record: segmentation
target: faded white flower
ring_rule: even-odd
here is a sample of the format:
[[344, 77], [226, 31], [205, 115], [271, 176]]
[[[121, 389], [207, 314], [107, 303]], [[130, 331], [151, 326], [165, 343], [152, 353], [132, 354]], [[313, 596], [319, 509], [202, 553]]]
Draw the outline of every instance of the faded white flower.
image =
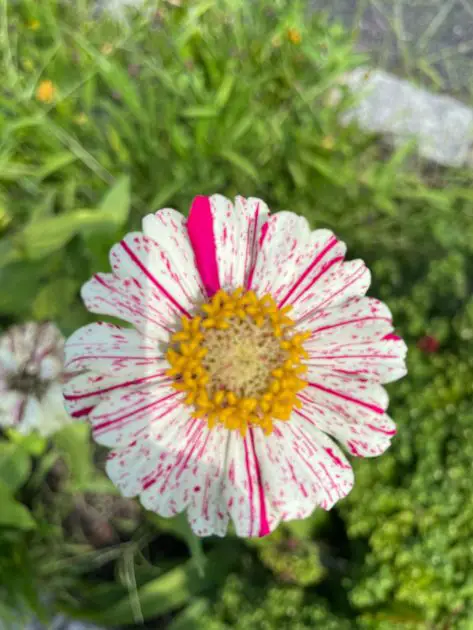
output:
[[0, 339], [0, 426], [13, 428], [24, 434], [35, 431], [44, 436], [49, 436], [71, 420], [64, 407], [62, 392], [64, 337], [53, 323], [30, 323], [15, 325], [8, 329]]

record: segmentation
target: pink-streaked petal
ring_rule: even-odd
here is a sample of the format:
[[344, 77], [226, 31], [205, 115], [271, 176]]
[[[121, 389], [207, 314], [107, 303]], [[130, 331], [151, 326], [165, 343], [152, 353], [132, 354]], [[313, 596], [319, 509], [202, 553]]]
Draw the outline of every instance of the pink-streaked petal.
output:
[[143, 334], [157, 340], [167, 342], [178, 320], [178, 315], [172, 304], [162, 298], [162, 296], [150, 282], [133, 278], [127, 278], [123, 279], [113, 275], [100, 273], [95, 275], [92, 279], [83, 286], [81, 294], [87, 309], [93, 313], [112, 316], [132, 324]]
[[205, 421], [184, 420], [177, 439], [172, 443], [168, 440], [167, 445], [159, 443], [153, 468], [142, 480], [141, 502], [145, 508], [156, 511], [167, 518], [187, 509], [187, 517], [193, 531], [199, 536], [217, 535], [224, 536], [229, 522], [229, 516], [223, 503], [222, 486], [225, 476], [225, 456], [228, 433], [222, 426], [209, 430]]
[[50, 376], [54, 378], [60, 373], [64, 341], [64, 337], [56, 326], [49, 322], [38, 323], [33, 322], [11, 326], [0, 339], [0, 361], [7, 370], [23, 369], [28, 364], [38, 370], [43, 360], [52, 358], [57, 370]]
[[[107, 396], [116, 395], [120, 396], [128, 391], [151, 388], [155, 389], [159, 386], [168, 388], [173, 381], [165, 375], [170, 366], [163, 361], [155, 366], [148, 366], [144, 369], [138, 371], [134, 370], [122, 370], [113, 374], [88, 371], [69, 380], [64, 386], [64, 399], [68, 410], [70, 404], [80, 402], [89, 407], [89, 401], [97, 401]], [[76, 412], [75, 404], [71, 409], [71, 413]]]
[[78, 330], [67, 340], [65, 352], [66, 356], [65, 369], [69, 378], [64, 386], [65, 402], [69, 413], [75, 418], [83, 418], [89, 416], [94, 408], [103, 398], [112, 394], [120, 395], [132, 390], [168, 385], [171, 381], [164, 372], [170, 367], [157, 346], [156, 341], [142, 336], [134, 330], [122, 328], [112, 324], [102, 323], [93, 323]]
[[310, 380], [317, 379], [320, 372], [328, 372], [334, 375], [344, 375], [379, 383], [388, 383], [402, 378], [407, 372], [405, 361], [407, 346], [402, 340], [380, 339], [370, 342], [338, 344], [322, 344], [318, 347], [308, 348], [309, 358], [305, 363], [309, 367], [305, 377]]
[[312, 426], [295, 417], [287, 423], [278, 423], [270, 436], [265, 436], [261, 430], [254, 429], [243, 439], [236, 434], [232, 435], [228, 458], [229, 469], [225, 490], [226, 502], [238, 535], [245, 537], [263, 536], [273, 531], [281, 521], [306, 518], [317, 507], [329, 509], [349, 492], [353, 484], [353, 471], [341, 451], [329, 438]]
[[372, 457], [383, 453], [389, 446], [392, 438], [396, 432], [395, 424], [385, 412], [388, 405], [388, 395], [379, 384], [354, 379], [350, 376], [338, 377], [321, 372], [317, 382], [313, 382], [298, 395], [304, 406], [294, 413], [325, 433], [332, 435], [346, 446], [353, 455]]
[[235, 204], [221, 195], [214, 195], [210, 197], [199, 197], [194, 200], [188, 222], [188, 228], [200, 272], [209, 295], [213, 295], [220, 287], [228, 291], [237, 287], [250, 285], [253, 276], [260, 243], [269, 212], [268, 207], [261, 199], [236, 197]]
[[123, 240], [112, 248], [110, 254], [110, 262], [114, 274], [122, 279], [130, 279], [142, 291], [145, 307], [153, 306], [163, 314], [170, 313], [167, 320], [171, 324], [175, 322], [176, 317], [186, 316], [190, 317], [196, 306], [203, 298], [201, 288], [192, 272], [192, 264], [184, 257], [181, 261], [176, 252], [171, 253], [172, 242], [167, 236], [163, 243], [157, 241], [141, 233], [130, 233], [125, 236]]
[[355, 260], [347, 262], [337, 261], [333, 265], [328, 265], [317, 280], [294, 304], [294, 308], [290, 316], [297, 319], [299, 323], [310, 329], [320, 310], [336, 307], [353, 298], [359, 298], [365, 295], [370, 285], [371, 277], [370, 272], [362, 260]]
[[[407, 347], [399, 336], [390, 334], [393, 328], [389, 309], [381, 302], [372, 298], [353, 298], [331, 309], [320, 309], [310, 323], [311, 338], [304, 344], [311, 357], [306, 361], [310, 368], [308, 378], [317, 378], [317, 374], [324, 371], [386, 383], [398, 379], [406, 373], [405, 362]], [[303, 323], [297, 328], [307, 330]]]
[[264, 233], [263, 229], [268, 219], [269, 211], [267, 206], [262, 200], [255, 198], [245, 198], [237, 196], [233, 205], [227, 198], [214, 194], [210, 199], [212, 211], [216, 248], [216, 255], [218, 267], [220, 287], [226, 290], [231, 290], [239, 286], [247, 287], [254, 272], [258, 254], [259, 245]]
[[320, 308], [311, 319], [310, 326], [302, 325], [298, 327], [301, 331], [311, 331], [311, 337], [304, 345], [309, 349], [315, 348], [321, 345], [356, 343], [380, 339], [393, 331], [392, 316], [388, 307], [382, 302], [374, 298], [362, 297], [356, 297], [348, 300], [343, 303], [332, 308]]
[[[326, 254], [332, 250], [337, 242], [332, 233], [327, 230], [318, 230], [312, 233], [306, 219], [291, 212], [284, 211], [273, 215], [267, 221], [262, 239], [251, 284], [251, 288], [255, 290], [260, 295], [270, 292], [281, 306], [285, 305], [289, 298], [298, 294], [303, 289], [316, 273]], [[344, 252], [344, 247], [341, 243], [340, 255]]]
[[320, 371], [309, 378], [308, 388], [314, 398], [325, 401], [331, 405], [343, 405], [350, 409], [364, 409], [371, 410], [373, 413], [382, 415], [388, 406], [389, 398], [384, 388], [380, 385], [366, 381], [353, 379], [349, 376], [335, 376], [323, 371]]
[[72, 373], [87, 370], [109, 374], [119, 374], [124, 371], [128, 372], [135, 370], [138, 374], [154, 368], [164, 360], [164, 354], [159, 348], [155, 339], [145, 337], [134, 330], [124, 328], [108, 323], [99, 322], [87, 325], [76, 331], [67, 341], [65, 351], [65, 369]]
[[[38, 324], [38, 333], [32, 358], [35, 363], [42, 364], [44, 360], [47, 363], [43, 369], [47, 372], [53, 370], [49, 378], [54, 378], [58, 376], [61, 370], [61, 363], [63, 356], [64, 337], [55, 324], [48, 322]], [[53, 363], [56, 369], [53, 368]]]
[[144, 507], [166, 517], [171, 517], [187, 509], [187, 516], [194, 532], [200, 536], [214, 535], [225, 535], [229, 518], [225, 508], [221, 506], [226, 447], [228, 432], [220, 426], [209, 430], [205, 421], [191, 419], [186, 408], [179, 406], [173, 408], [164, 416], [155, 420], [148, 431], [144, 432], [126, 448], [111, 454], [107, 463], [107, 473], [125, 496], [139, 496]]
[[229, 518], [233, 521], [237, 534], [244, 537], [264, 536], [274, 530], [280, 521], [306, 517], [318, 506], [329, 509], [352, 488], [353, 473], [341, 450], [326, 436], [309, 423], [298, 417], [286, 424], [280, 423], [274, 433], [267, 438], [260, 429], [251, 429], [244, 438], [236, 432], [229, 432], [219, 425], [210, 431], [205, 421], [190, 419], [187, 409], [177, 406], [170, 407], [163, 417], [154, 419], [152, 424], [135, 422], [134, 432], [129, 430], [122, 442], [132, 439], [128, 446], [111, 454], [107, 466], [108, 475], [126, 497], [139, 495], [144, 507], [166, 517], [172, 516], [185, 510], [193, 531], [198, 535], [225, 535]]
[[181, 410], [185, 409], [189, 417], [189, 409], [185, 408], [182, 401], [185, 396], [182, 392], [177, 392], [166, 383], [161, 383], [149, 389], [135, 390], [112, 390], [107, 397], [102, 398], [90, 414], [90, 421], [92, 425], [94, 438], [97, 442], [106, 446], [115, 447], [127, 446], [139, 436], [141, 440], [145, 440], [151, 435], [154, 440], [172, 429], [174, 418], [181, 415]]
[[181, 213], [173, 209], [166, 208], [160, 210], [154, 214], [144, 217], [142, 224], [144, 235], [156, 241], [167, 256], [166, 266], [170, 273], [176, 272], [185, 293], [190, 296], [197, 296], [199, 300], [204, 300], [205, 290], [198, 271], [194, 254], [187, 230], [187, 220]]

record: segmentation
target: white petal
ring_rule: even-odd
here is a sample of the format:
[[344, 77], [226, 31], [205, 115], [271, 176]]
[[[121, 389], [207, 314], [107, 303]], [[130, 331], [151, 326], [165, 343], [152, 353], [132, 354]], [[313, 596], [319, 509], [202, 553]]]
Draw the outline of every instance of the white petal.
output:
[[[372, 380], [376, 382], [385, 383], [398, 379], [406, 373], [405, 360], [407, 349], [405, 344], [399, 337], [390, 334], [393, 328], [389, 309], [381, 302], [372, 298], [352, 298], [343, 304], [331, 309], [320, 309], [310, 323], [311, 338], [303, 345], [311, 357], [306, 361], [309, 367], [308, 378], [316, 378], [320, 372], [331, 372], [335, 375], [342, 374]], [[307, 326], [301, 324], [298, 330], [306, 330]]]
[[213, 234], [215, 243], [219, 280], [221, 288], [228, 290], [246, 286], [253, 271], [263, 227], [266, 222], [269, 212], [267, 205], [261, 199], [237, 197], [234, 204], [228, 199], [220, 195], [214, 195], [210, 197], [211, 210], [213, 221]]
[[[95, 405], [104, 397], [113, 393], [119, 395], [128, 391], [146, 388], [154, 388], [162, 384], [171, 384], [171, 379], [165, 375], [170, 366], [158, 349], [156, 341], [139, 335], [136, 331], [102, 323], [95, 323], [84, 327], [74, 333], [66, 343], [66, 367], [68, 374], [77, 375], [69, 379], [64, 388], [66, 403], [71, 414], [75, 417], [89, 415]], [[77, 374], [85, 370], [87, 373]]]
[[26, 401], [25, 395], [15, 391], [4, 391], [0, 396], [0, 426], [7, 427], [17, 426], [21, 421]]
[[[128, 391], [121, 388], [109, 393], [107, 398], [100, 401], [90, 414], [95, 439], [98, 443], [108, 446], [126, 446], [139, 437], [141, 441], [151, 434], [154, 436], [164, 434], [171, 428], [175, 419], [181, 412], [183, 405], [184, 394], [173, 389], [167, 383], [159, 384], [148, 390], [134, 390]], [[187, 415], [190, 415], [189, 409], [185, 407]]]
[[304, 407], [294, 413], [322, 431], [333, 436], [344, 444], [352, 454], [367, 457], [377, 456], [386, 450], [396, 432], [395, 424], [385, 412], [388, 405], [388, 397], [384, 389], [379, 385], [347, 376], [336, 376], [321, 373], [317, 382], [311, 382], [309, 386], [300, 393], [299, 397]]
[[189, 418], [189, 410], [181, 406], [173, 409], [164, 422], [165, 426], [161, 428], [159, 422], [152, 426], [150, 431], [126, 448], [112, 453], [107, 464], [107, 473], [125, 496], [139, 496], [144, 507], [167, 518], [187, 509], [190, 523], [196, 534], [203, 536], [214, 534], [224, 536], [228, 522], [228, 516], [221, 504], [221, 486], [225, 460], [225, 450], [228, 432], [219, 426], [210, 431], [204, 421]]
[[72, 421], [72, 419], [65, 409], [61, 386], [59, 383], [55, 383], [50, 386], [48, 390], [41, 400], [42, 414], [43, 412], [42, 422], [37, 427], [38, 432], [42, 435], [47, 437], [53, 434], [57, 431], [61, 429]]
[[309, 426], [305, 426], [296, 418], [287, 423], [279, 423], [271, 435], [266, 437], [260, 429], [252, 429], [244, 439], [232, 432], [228, 460], [229, 471], [226, 476], [225, 499], [238, 535], [246, 537], [266, 535], [275, 529], [280, 521], [305, 518], [317, 507], [329, 509], [350, 491], [353, 484], [353, 474], [350, 466], [336, 445], [322, 433]]
[[109, 374], [118, 374], [122, 371], [145, 370], [163, 360], [164, 356], [163, 351], [159, 349], [155, 339], [145, 337], [132, 329], [128, 329], [105, 323], [99, 322], [84, 326], [78, 330], [67, 340], [65, 352], [65, 366], [68, 372], [78, 372], [84, 370], [92, 370]]
[[175, 274], [173, 280], [179, 284], [183, 293], [191, 296], [191, 306], [194, 299], [203, 299], [204, 291], [200, 276], [196, 267], [195, 258], [186, 228], [186, 218], [178, 211], [166, 208], [160, 210], [153, 215], [147, 215], [142, 222], [144, 235], [154, 240], [159, 246], [161, 252], [165, 252], [165, 259], [163, 259], [168, 274]]
[[39, 430], [44, 426], [45, 419], [42, 406], [36, 397], [30, 395], [27, 397], [22, 416], [19, 423], [14, 428], [23, 434], [28, 434], [34, 431]]
[[97, 274], [82, 287], [81, 295], [88, 310], [94, 313], [113, 316], [134, 325], [142, 334], [160, 341], [167, 342], [178, 321], [178, 316], [173, 305], [163, 298], [150, 281], [131, 278], [121, 278], [112, 274]]

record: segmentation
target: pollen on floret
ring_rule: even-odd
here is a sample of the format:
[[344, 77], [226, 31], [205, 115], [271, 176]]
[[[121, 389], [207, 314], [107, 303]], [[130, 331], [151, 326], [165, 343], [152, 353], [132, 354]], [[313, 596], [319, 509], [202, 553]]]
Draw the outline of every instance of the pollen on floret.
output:
[[294, 407], [301, 406], [296, 394], [307, 385], [300, 377], [307, 368], [300, 361], [308, 355], [302, 346], [310, 334], [306, 333], [291, 334], [294, 323], [288, 316], [291, 306], [279, 309], [273, 297], [268, 294], [260, 298], [253, 292], [239, 288], [230, 294], [221, 290], [215, 294], [209, 303], [203, 305], [200, 314], [192, 319], [182, 317], [182, 329], [173, 335], [167, 355], [170, 367], [167, 374], [175, 379], [174, 388], [187, 394], [183, 402], [194, 407], [193, 417], [206, 419], [210, 428], [219, 423], [231, 430], [237, 430], [244, 436], [249, 426], [261, 426], [266, 434], [272, 433], [274, 421], [288, 421]]

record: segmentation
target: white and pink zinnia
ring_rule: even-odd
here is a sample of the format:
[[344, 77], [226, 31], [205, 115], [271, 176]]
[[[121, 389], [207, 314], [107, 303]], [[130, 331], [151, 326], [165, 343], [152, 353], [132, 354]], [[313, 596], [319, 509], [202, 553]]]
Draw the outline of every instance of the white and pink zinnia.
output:
[[46, 438], [62, 428], [72, 420], [64, 408], [62, 388], [64, 351], [64, 337], [56, 326], [50, 322], [28, 322], [12, 326], [0, 337], [0, 427], [13, 429], [23, 434], [36, 432]]
[[[89, 311], [119, 318], [132, 326], [125, 328], [106, 323], [93, 323], [77, 331], [66, 343], [66, 369], [77, 375], [65, 385], [65, 401], [73, 418], [89, 417], [96, 442], [112, 448], [106, 472], [126, 497], [139, 496], [144, 507], [168, 518], [186, 510], [193, 531], [199, 535], [225, 535], [230, 519], [239, 536], [264, 536], [282, 521], [307, 517], [318, 505], [327, 511], [353, 487], [353, 471], [337, 442], [354, 456], [371, 457], [384, 453], [397, 429], [387, 413], [388, 397], [382, 385], [405, 375], [406, 345], [394, 332], [390, 311], [382, 302], [365, 296], [370, 284], [370, 272], [361, 260], [344, 262], [345, 245], [326, 229], [311, 231], [305, 219], [290, 212], [269, 213], [267, 205], [259, 199], [236, 197], [234, 204], [220, 195], [195, 198], [188, 219], [174, 209], [164, 209], [143, 219], [143, 233], [131, 233], [111, 249], [112, 274], [97, 274], [83, 287], [82, 296]], [[299, 392], [289, 420], [275, 420], [270, 434], [254, 423], [245, 432], [227, 428], [223, 422], [193, 417], [194, 406], [189, 401], [188, 392], [177, 390], [166, 356], [174, 334], [183, 328], [182, 318], [194, 318], [219, 290], [229, 293], [238, 288], [274, 298], [278, 307], [293, 306], [289, 316], [295, 321], [295, 333], [304, 332], [305, 387]], [[222, 329], [216, 339], [226, 337]], [[263, 360], [257, 352], [253, 361]]]

